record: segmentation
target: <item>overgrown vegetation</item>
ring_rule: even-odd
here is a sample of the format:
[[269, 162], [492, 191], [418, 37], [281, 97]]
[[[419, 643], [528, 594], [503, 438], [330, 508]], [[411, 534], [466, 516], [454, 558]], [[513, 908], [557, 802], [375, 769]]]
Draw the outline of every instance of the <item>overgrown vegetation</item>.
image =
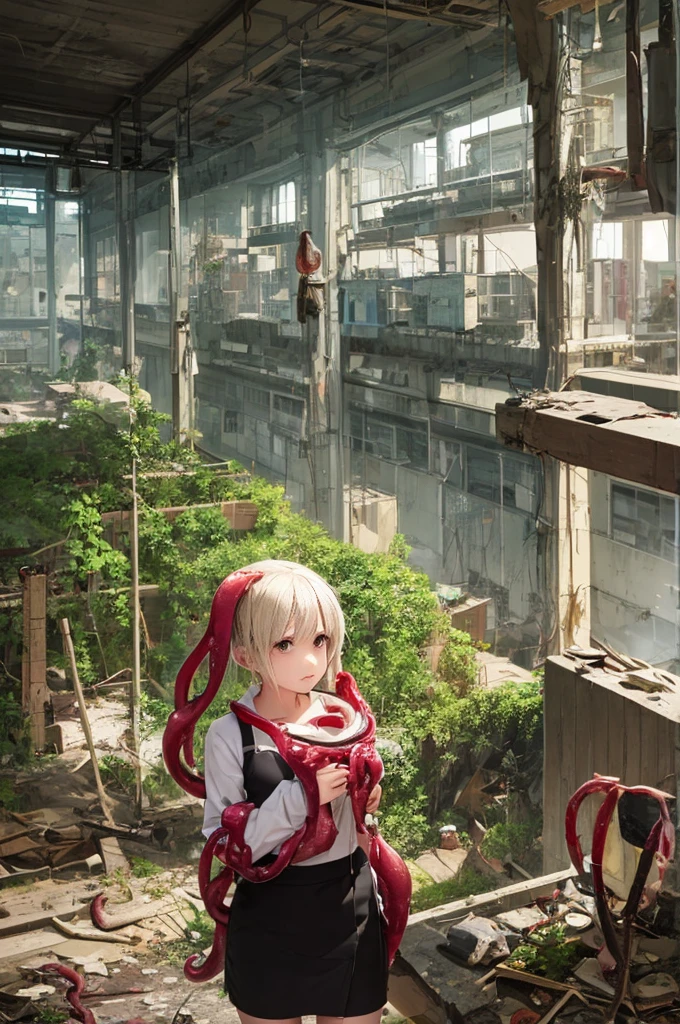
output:
[[413, 913], [489, 891], [497, 887], [494, 881], [474, 871], [464, 867], [455, 878], [448, 880], [420, 886], [413, 894], [411, 904], [411, 909]]
[[[540, 745], [542, 705], [538, 682], [519, 687], [512, 683], [489, 691], [476, 688], [475, 648], [469, 636], [453, 629], [430, 590], [428, 578], [407, 565], [409, 549], [403, 538], [395, 538], [389, 555], [371, 555], [331, 538], [322, 527], [291, 511], [281, 488], [247, 474], [235, 463], [217, 471], [204, 466], [192, 451], [161, 441], [160, 429], [165, 418], [146, 406], [132, 383], [133, 429], [81, 398], [74, 401], [64, 422], [21, 425], [9, 430], [0, 443], [0, 474], [15, 481], [4, 506], [0, 546], [25, 549], [20, 564], [49, 563], [49, 662], [64, 665], [56, 619], [69, 616], [81, 679], [86, 685], [130, 665], [129, 553], [125, 543], [114, 546], [101, 521], [101, 513], [131, 508], [128, 473], [133, 452], [139, 460], [140, 528], [140, 571], [142, 582], [159, 584], [164, 606], [162, 636], [151, 639], [144, 631], [143, 672], [156, 685], [144, 695], [143, 728], [147, 733], [164, 724], [169, 709], [158, 692], [170, 692], [179, 666], [206, 627], [212, 597], [219, 582], [234, 569], [266, 557], [304, 562], [325, 577], [337, 590], [348, 623], [344, 665], [355, 677], [377, 716], [380, 737], [392, 742], [384, 753], [385, 774], [381, 827], [387, 838], [408, 855], [434, 843], [437, 825], [447, 817], [464, 760], [482, 749], [510, 753], [519, 765]], [[255, 502], [260, 512], [254, 530], [236, 533], [218, 508], [188, 508], [171, 523], [158, 509], [243, 499]], [[231, 669], [209, 717], [225, 714], [230, 699], [242, 692], [249, 679], [239, 670]], [[20, 643], [19, 615], [0, 615], [0, 641], [16, 662]], [[102, 764], [110, 779], [125, 790], [127, 764], [111, 756]], [[444, 647], [437, 674], [432, 671], [425, 650], [432, 642]], [[6, 724], [17, 719], [10, 714], [0, 719], [0, 748], [14, 739]], [[17, 559], [0, 562], [5, 583], [16, 580]], [[200, 759], [208, 716], [199, 725], [196, 747]], [[148, 776], [148, 786], [162, 793], [162, 772]], [[17, 691], [8, 685], [9, 700], [17, 700]], [[194, 685], [205, 685], [205, 668]]]
[[577, 941], [567, 942], [565, 927], [559, 923], [538, 929], [531, 934], [531, 939], [517, 946], [506, 962], [506, 966], [522, 970], [560, 982], [564, 981], [584, 955], [583, 946]]

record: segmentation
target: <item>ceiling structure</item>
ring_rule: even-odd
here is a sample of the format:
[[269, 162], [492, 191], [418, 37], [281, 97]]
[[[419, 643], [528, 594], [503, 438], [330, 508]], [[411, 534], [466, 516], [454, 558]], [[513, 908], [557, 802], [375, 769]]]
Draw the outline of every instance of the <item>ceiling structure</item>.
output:
[[0, 146], [54, 153], [67, 163], [140, 166], [164, 159], [174, 151], [178, 130], [194, 142], [216, 147], [232, 145], [300, 109], [302, 99], [309, 105], [360, 79], [379, 74], [388, 59], [394, 68], [414, 50], [449, 37], [452, 42], [467, 32], [498, 25], [499, 0], [192, 0], [53, 0], [0, 0]]

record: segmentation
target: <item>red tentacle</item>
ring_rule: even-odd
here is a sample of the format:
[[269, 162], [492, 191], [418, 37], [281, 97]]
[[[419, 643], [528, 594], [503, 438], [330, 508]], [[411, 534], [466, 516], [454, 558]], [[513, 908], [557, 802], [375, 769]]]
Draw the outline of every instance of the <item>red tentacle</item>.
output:
[[595, 777], [582, 785], [571, 798], [567, 806], [565, 817], [565, 834], [568, 851], [573, 865], [581, 875], [584, 871], [583, 854], [577, 829], [577, 820], [578, 812], [585, 798], [595, 793], [602, 792], [606, 793], [619, 782], [618, 778], [595, 775]]
[[405, 930], [408, 918], [412, 891], [412, 881], [410, 873], [404, 861], [376, 830], [374, 826], [371, 826], [370, 860], [371, 865], [378, 879], [378, 888], [383, 904], [383, 913], [386, 924], [385, 930], [389, 965], [393, 962]]
[[[227, 836], [224, 829], [218, 828], [210, 836], [201, 854], [198, 871], [199, 891], [207, 911], [216, 923], [228, 925], [229, 917], [229, 907], [223, 902], [233, 879], [233, 868], [224, 861]], [[211, 878], [212, 866], [214, 856], [218, 858], [225, 865], [214, 879]]]
[[[170, 775], [186, 792], [205, 800], [205, 784], [202, 776], [190, 770], [194, 767], [193, 738], [196, 723], [214, 699], [224, 676], [228, 661], [233, 620], [239, 599], [251, 585], [262, 577], [263, 573], [249, 573], [238, 570], [225, 579], [218, 589], [213, 600], [208, 627], [203, 637], [193, 652], [187, 657], [178, 674], [175, 689], [175, 711], [170, 715], [163, 738], [163, 756]], [[194, 675], [207, 654], [209, 657], [209, 681], [204, 691], [189, 700], [188, 695]]]
[[96, 1019], [91, 1011], [81, 1003], [80, 996], [85, 988], [85, 979], [76, 971], [60, 963], [49, 963], [41, 966], [39, 971], [57, 973], [70, 982], [72, 986], [66, 994], [66, 998], [73, 1009], [78, 1020], [84, 1024], [97, 1024]]
[[187, 959], [184, 966], [184, 974], [187, 979], [194, 982], [210, 981], [224, 970], [225, 962], [227, 934], [227, 927], [223, 924], [217, 922], [210, 953], [201, 963], [202, 954], [194, 954]]

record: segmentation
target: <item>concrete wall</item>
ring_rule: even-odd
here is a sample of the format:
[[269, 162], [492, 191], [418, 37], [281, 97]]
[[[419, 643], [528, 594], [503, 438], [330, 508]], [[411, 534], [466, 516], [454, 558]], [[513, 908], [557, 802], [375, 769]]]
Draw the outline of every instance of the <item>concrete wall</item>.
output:
[[677, 621], [678, 591], [678, 567], [675, 563], [613, 539], [611, 529], [610, 489], [611, 478], [603, 474], [591, 473], [590, 496], [592, 515], [591, 561], [592, 611], [592, 635], [617, 649], [655, 664], [668, 662], [678, 657]]

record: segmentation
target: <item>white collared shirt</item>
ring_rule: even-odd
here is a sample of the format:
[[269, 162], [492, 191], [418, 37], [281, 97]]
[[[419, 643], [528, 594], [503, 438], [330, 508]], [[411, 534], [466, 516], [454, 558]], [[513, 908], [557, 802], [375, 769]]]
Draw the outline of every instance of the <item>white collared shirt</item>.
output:
[[[222, 812], [226, 806], [247, 800], [243, 776], [243, 749], [241, 732], [236, 716], [231, 712], [211, 723], [206, 737], [204, 761], [206, 792], [204, 811], [203, 833], [207, 838], [220, 825]], [[245, 831], [245, 841], [251, 847], [253, 863], [266, 854], [274, 852], [304, 824], [307, 813], [307, 804], [303, 787], [298, 779], [282, 781], [260, 807], [251, 812]], [[331, 848], [327, 851], [300, 862], [300, 866], [310, 866], [339, 859], [353, 853], [357, 846], [356, 828], [350, 797], [346, 793], [331, 802], [331, 809], [338, 834]], [[274, 743], [267, 734], [253, 726], [255, 750], [276, 750]], [[254, 684], [238, 702], [255, 711], [254, 699], [260, 688]], [[338, 702], [334, 694], [318, 695], [318, 701]], [[310, 717], [308, 712], [303, 719]]]

